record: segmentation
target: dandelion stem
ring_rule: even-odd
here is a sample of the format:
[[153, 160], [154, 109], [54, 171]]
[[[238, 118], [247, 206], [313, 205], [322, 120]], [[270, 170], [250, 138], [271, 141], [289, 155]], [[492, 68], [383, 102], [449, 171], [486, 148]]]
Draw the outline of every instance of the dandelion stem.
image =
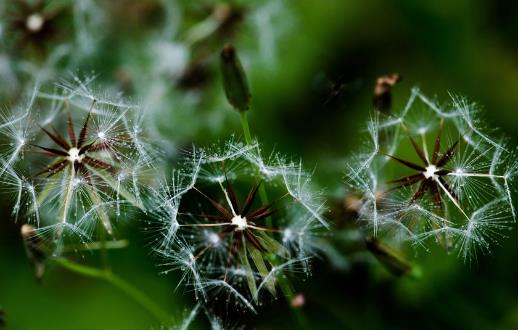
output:
[[[85, 251], [100, 250], [103, 242], [90, 242], [92, 243], [73, 244], [69, 244], [64, 246], [62, 252], [70, 252]], [[106, 241], [104, 244], [106, 249], [121, 249], [126, 248], [129, 244], [128, 240], [122, 239], [123, 240]]]
[[251, 135], [247, 117], [247, 112], [239, 112], [240, 114], [241, 123], [242, 125], [245, 138], [245, 140], [249, 146], [253, 144], [252, 136]]
[[166, 325], [171, 325], [173, 318], [157, 304], [142, 292], [126, 281], [116, 275], [109, 270], [104, 270], [75, 263], [64, 258], [57, 258], [52, 259], [57, 265], [70, 271], [85, 276], [104, 280], [120, 290], [151, 313], [155, 317]]

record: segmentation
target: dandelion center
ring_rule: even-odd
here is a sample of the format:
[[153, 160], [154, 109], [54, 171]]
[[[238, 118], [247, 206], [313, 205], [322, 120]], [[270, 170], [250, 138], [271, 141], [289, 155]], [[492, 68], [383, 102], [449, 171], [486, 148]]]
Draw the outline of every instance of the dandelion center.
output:
[[245, 230], [247, 227], [248, 226], [246, 218], [239, 215], [235, 215], [231, 220], [231, 223], [236, 226], [235, 230], [240, 231]]
[[74, 147], [68, 151], [68, 157], [69, 161], [74, 162], [80, 162], [83, 160], [84, 156], [85, 155], [80, 155], [80, 151], [78, 148]]
[[105, 140], [106, 139], [106, 135], [105, 132], [102, 131], [97, 134], [99, 139], [101, 140]]
[[27, 17], [26, 22], [26, 27], [29, 31], [33, 32], [37, 32], [41, 30], [43, 26], [44, 23], [44, 19], [42, 15], [38, 13], [34, 13]]
[[211, 244], [216, 245], [220, 242], [220, 238], [217, 234], [212, 232], [208, 234], [208, 239]]
[[438, 170], [436, 166], [432, 164], [431, 164], [424, 169], [426, 169], [423, 173], [424, 177], [428, 179], [433, 178]]
[[294, 234], [292, 230], [288, 228], [284, 230], [283, 235], [283, 243], [286, 243], [292, 240], [293, 238], [293, 234]]

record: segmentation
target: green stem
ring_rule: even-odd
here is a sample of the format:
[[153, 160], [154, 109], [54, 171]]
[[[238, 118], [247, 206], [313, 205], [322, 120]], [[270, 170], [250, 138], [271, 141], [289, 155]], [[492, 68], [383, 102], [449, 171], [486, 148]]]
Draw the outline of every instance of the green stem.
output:
[[245, 138], [245, 140], [249, 146], [253, 144], [253, 141], [251, 135], [247, 117], [247, 112], [239, 112], [240, 114], [241, 123], [242, 125]]
[[93, 267], [81, 265], [63, 258], [52, 259], [56, 264], [72, 272], [86, 276], [106, 281], [119, 289], [147, 310], [165, 325], [171, 325], [173, 320], [171, 316], [147, 296], [132, 285], [116, 275], [109, 270], [98, 269]]
[[[68, 244], [64, 246], [61, 252], [65, 253], [68, 252], [86, 251], [101, 250], [102, 248], [103, 242], [99, 241], [94, 242], [78, 244]], [[106, 250], [115, 249], [122, 249], [128, 247], [129, 243], [127, 239], [118, 240], [108, 241], [104, 242], [104, 246]]]
[[[300, 309], [296, 308], [291, 305], [291, 301], [293, 297], [293, 292], [288, 282], [285, 278], [281, 276], [278, 282], [280, 287], [294, 317], [299, 324], [299, 328], [304, 329], [311, 329], [311, 328], [307, 319]], [[250, 131], [249, 125], [247, 117], [247, 112], [240, 112], [240, 117], [245, 139], [248, 145], [252, 145], [253, 143], [252, 137]], [[259, 185], [259, 194], [261, 201], [263, 205], [268, 205], [269, 201], [264, 185]], [[271, 217], [268, 217], [265, 222], [267, 227], [272, 227], [272, 222]]]

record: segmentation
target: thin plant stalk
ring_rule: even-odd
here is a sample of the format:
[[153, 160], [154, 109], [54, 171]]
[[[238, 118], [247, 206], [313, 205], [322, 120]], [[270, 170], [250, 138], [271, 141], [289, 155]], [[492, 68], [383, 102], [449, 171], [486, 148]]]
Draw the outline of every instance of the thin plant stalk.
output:
[[170, 314], [165, 311], [150, 298], [134, 286], [113, 273], [110, 269], [100, 269], [75, 263], [64, 258], [54, 258], [53, 262], [59, 266], [70, 271], [84, 276], [103, 280], [117, 288], [131, 298], [154, 316], [157, 320], [161, 321], [164, 325], [172, 325], [173, 319]]

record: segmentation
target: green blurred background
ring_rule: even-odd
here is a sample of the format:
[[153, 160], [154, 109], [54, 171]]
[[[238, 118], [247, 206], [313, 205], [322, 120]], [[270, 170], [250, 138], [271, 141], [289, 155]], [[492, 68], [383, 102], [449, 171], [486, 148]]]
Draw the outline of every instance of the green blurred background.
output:
[[[450, 92], [463, 95], [483, 106], [488, 126], [501, 128], [515, 146], [518, 140], [518, 1], [452, 0], [417, 1], [411, 0], [288, 1], [279, 8], [277, 20], [289, 22], [290, 26], [276, 42], [275, 62], [253, 62], [254, 36], [247, 29], [237, 26], [235, 33], [212, 41], [213, 58], [226, 40], [231, 42], [251, 60], [245, 61], [253, 95], [253, 107], [249, 119], [253, 133], [262, 141], [265, 151], [275, 150], [295, 158], [302, 157], [307, 168], [315, 170], [316, 181], [327, 191], [331, 204], [339, 204], [344, 190], [342, 164], [358, 143], [359, 134], [372, 108], [372, 91], [377, 76], [398, 71], [404, 80], [394, 88], [394, 108], [403, 107], [413, 86], [419, 86], [425, 94], [446, 103]], [[411, 251], [408, 256], [421, 268], [423, 275], [418, 279], [393, 277], [371, 257], [339, 239], [345, 234], [337, 229], [329, 233], [344, 258], [340, 268], [325, 259], [315, 261], [313, 276], [296, 286], [307, 297], [304, 309], [314, 329], [518, 329], [518, 267], [517, 263], [518, 236], [515, 230], [488, 256], [481, 256], [470, 264], [439, 249]], [[25, 256], [17, 225], [10, 218], [10, 196], [2, 194], [2, 220], [0, 224], [0, 305], [6, 313], [6, 329], [159, 329], [160, 325], [146, 311], [115, 289], [104, 283], [50, 267], [41, 284], [37, 284]], [[141, 223], [135, 221], [119, 229], [118, 237], [127, 237], [131, 243], [128, 248], [109, 252], [114, 272], [135, 284], [169, 311], [180, 318], [195, 304], [191, 293], [180, 288], [175, 291], [177, 275], [160, 275], [155, 259], [149, 251], [148, 238]], [[154, 1], [117, 1], [101, 3], [104, 9], [137, 7], [137, 18], [113, 16], [109, 33], [101, 42], [100, 50], [90, 60], [82, 62], [80, 69], [97, 71], [103, 81], [114, 81], [122, 63], [133, 56], [127, 51], [147, 38], [162, 15], [159, 9], [147, 10], [137, 5]], [[222, 114], [225, 123], [221, 129], [204, 132], [178, 134], [170, 132], [171, 143], [186, 148], [192, 143], [205, 144], [224, 139], [234, 132], [240, 136], [239, 118], [221, 99], [223, 95], [216, 66], [212, 65], [213, 76], [205, 88], [209, 107]], [[286, 304], [279, 299], [264, 304], [257, 316], [245, 315], [231, 324], [246, 324], [246, 328], [283, 329], [296, 327]], [[213, 120], [202, 110], [196, 110], [189, 120], [200, 122]], [[75, 256], [81, 262], [96, 264], [99, 257], [94, 253]], [[195, 24], [199, 17], [193, 14], [184, 24]], [[207, 323], [200, 319], [193, 327], [207, 328]], [[240, 1], [239, 6], [252, 7], [258, 3]], [[247, 20], [247, 10], [242, 19]]]

